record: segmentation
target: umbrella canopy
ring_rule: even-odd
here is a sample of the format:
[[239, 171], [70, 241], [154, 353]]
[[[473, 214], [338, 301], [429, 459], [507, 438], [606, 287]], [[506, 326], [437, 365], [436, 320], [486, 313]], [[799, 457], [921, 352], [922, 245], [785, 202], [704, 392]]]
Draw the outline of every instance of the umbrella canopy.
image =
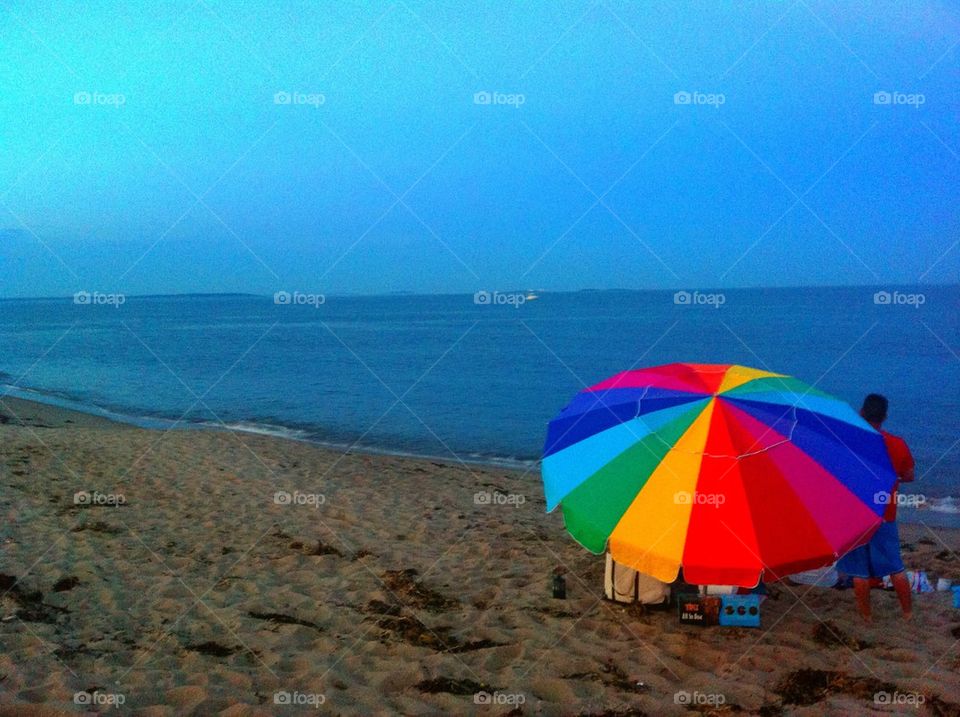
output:
[[692, 583], [754, 586], [761, 581], [829, 564], [845, 552], [866, 542], [880, 523], [896, 478], [882, 436], [845, 403], [792, 377], [735, 365], [678, 363], [620, 373], [581, 392], [549, 425], [542, 467], [548, 512], [561, 505], [567, 529], [585, 548], [601, 554], [608, 546], [614, 560], [666, 582], [674, 581], [682, 565], [685, 580]]

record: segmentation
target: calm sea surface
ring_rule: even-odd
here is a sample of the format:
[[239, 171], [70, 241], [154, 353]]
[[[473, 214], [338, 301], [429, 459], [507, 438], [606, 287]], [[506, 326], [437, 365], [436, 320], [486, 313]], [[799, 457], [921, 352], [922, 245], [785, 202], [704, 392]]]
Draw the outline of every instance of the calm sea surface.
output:
[[960, 287], [887, 287], [890, 303], [875, 303], [876, 288], [737, 290], [691, 296], [689, 303], [675, 303], [673, 292], [619, 292], [544, 293], [530, 302], [509, 294], [478, 305], [470, 295], [328, 298], [320, 305], [276, 305], [272, 296], [127, 297], [122, 305], [74, 303], [73, 299], [0, 300], [0, 381], [8, 391], [117, 414], [148, 425], [225, 424], [362, 449], [419, 454], [485, 462], [535, 462], [542, 447], [547, 423], [577, 391], [623, 369], [679, 361], [739, 363], [792, 374], [857, 406], [866, 392], [882, 392], [892, 400], [888, 429], [905, 437], [915, 452], [922, 481], [912, 490], [937, 499], [938, 512], [952, 512], [960, 467]]

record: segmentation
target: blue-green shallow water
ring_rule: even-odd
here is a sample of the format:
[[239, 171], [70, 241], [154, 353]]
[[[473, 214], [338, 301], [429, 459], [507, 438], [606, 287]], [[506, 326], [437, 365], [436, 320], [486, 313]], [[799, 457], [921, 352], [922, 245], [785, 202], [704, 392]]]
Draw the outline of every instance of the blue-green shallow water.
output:
[[944, 287], [881, 287], [904, 294], [923, 293], [923, 305], [874, 303], [875, 288], [725, 290], [721, 308], [675, 304], [673, 292], [608, 292], [546, 293], [519, 306], [475, 304], [473, 295], [329, 298], [320, 307], [276, 305], [272, 296], [128, 297], [122, 306], [74, 304], [72, 299], [0, 300], [0, 384], [39, 392], [28, 397], [71, 401], [75, 407], [100, 409], [150, 425], [224, 424], [361, 449], [532, 465], [542, 448], [546, 424], [578, 390], [625, 368], [678, 361], [740, 363], [789, 373], [858, 405], [866, 391], [881, 391], [892, 400], [888, 429], [905, 437], [914, 451], [922, 479], [911, 491], [925, 494], [940, 511], [953, 512], [960, 458], [960, 286]]

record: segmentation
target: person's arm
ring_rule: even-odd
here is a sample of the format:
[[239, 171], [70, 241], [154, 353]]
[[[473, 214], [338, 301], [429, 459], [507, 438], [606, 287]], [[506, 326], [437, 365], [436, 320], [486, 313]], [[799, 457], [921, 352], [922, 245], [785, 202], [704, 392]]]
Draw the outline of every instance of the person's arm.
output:
[[902, 470], [900, 472], [899, 478], [901, 482], [913, 482], [915, 478], [915, 461], [909, 448], [905, 442], [903, 442], [903, 448], [904, 454]]

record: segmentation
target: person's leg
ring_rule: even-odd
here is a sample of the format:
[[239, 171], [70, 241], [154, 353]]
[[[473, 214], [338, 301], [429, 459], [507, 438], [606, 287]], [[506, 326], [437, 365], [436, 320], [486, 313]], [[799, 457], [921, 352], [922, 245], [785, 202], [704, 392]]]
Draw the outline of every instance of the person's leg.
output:
[[857, 606], [865, 622], [869, 623], [872, 621], [870, 601], [870, 583], [869, 579], [854, 577], [853, 580], [854, 590]]
[[912, 602], [911, 587], [903, 571], [890, 575], [891, 581], [899, 599], [905, 619], [910, 619], [912, 615]]
[[869, 566], [869, 546], [863, 545], [850, 551], [839, 559], [837, 563], [837, 569], [852, 579], [856, 604], [859, 611], [866, 622], [871, 622], [870, 591], [869, 577], [870, 573]]
[[894, 522], [883, 523], [871, 543], [876, 549], [871, 551], [871, 556], [875, 556], [877, 574], [890, 574], [891, 582], [897, 594], [905, 618], [909, 619], [912, 614], [912, 601], [910, 584], [906, 577], [901, 555], [898, 525]]

